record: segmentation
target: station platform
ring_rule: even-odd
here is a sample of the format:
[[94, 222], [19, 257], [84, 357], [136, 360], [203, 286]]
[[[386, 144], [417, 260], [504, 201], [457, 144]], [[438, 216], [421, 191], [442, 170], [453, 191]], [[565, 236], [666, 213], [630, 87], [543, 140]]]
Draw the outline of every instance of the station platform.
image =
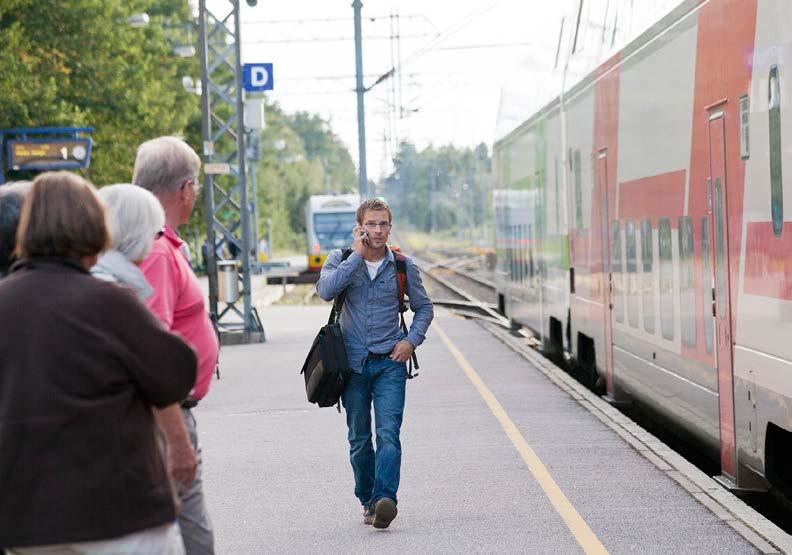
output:
[[268, 343], [222, 348], [220, 377], [195, 411], [203, 451], [205, 494], [215, 529], [217, 553], [410, 553], [443, 552], [536, 553], [770, 553], [784, 550], [764, 541], [733, 514], [699, 493], [705, 486], [686, 479], [628, 438], [569, 387], [560, 388], [539, 366], [506, 345], [483, 326], [438, 308], [426, 342], [419, 348], [420, 376], [409, 382], [402, 435], [403, 456], [398, 516], [386, 531], [364, 526], [348, 457], [345, 417], [333, 408], [320, 409], [306, 401], [303, 379], [299, 372], [316, 330], [326, 321], [329, 306], [272, 306], [261, 312]]

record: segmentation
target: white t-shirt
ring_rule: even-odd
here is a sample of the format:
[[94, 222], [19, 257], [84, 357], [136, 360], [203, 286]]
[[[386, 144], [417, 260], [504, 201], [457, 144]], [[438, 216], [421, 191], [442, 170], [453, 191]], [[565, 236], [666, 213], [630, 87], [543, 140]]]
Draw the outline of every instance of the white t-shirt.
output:
[[372, 262], [365, 260], [366, 265], [371, 279], [373, 280], [377, 274], [379, 267], [383, 264], [384, 258], [376, 262]]

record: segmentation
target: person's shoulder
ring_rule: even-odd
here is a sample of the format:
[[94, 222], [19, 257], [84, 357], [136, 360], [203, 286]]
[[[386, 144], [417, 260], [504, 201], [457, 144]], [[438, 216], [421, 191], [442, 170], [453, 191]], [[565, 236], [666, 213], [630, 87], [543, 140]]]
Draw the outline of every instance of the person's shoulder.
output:
[[119, 279], [113, 274], [102, 269], [95, 270], [93, 268], [91, 271], [91, 275], [95, 278], [102, 281], [109, 282], [118, 283]]
[[403, 262], [407, 265], [415, 265], [414, 260], [401, 249], [401, 247], [395, 245], [390, 248], [394, 256], [394, 260], [398, 262]]
[[170, 256], [177, 248], [169, 241], [165, 237], [160, 237], [153, 241], [152, 246], [147, 258], [153, 255], [156, 256]]
[[139, 266], [142, 272], [148, 276], [153, 272], [161, 271], [165, 267], [172, 267], [178, 264], [178, 259], [177, 254], [180, 255], [177, 251], [170, 246], [167, 241], [160, 239], [154, 241], [151, 249]]
[[84, 286], [90, 288], [92, 295], [107, 295], [112, 298], [120, 291], [125, 291], [125, 288], [120, 285], [118, 279], [113, 274], [95, 266], [91, 269], [89, 274], [81, 277], [87, 278]]
[[117, 282], [119, 281], [116, 275], [109, 269], [100, 263], [95, 265], [90, 269], [90, 273], [93, 277], [103, 281], [112, 282]]
[[89, 288], [90, 292], [90, 296], [94, 305], [102, 307], [102, 311], [108, 314], [118, 315], [122, 315], [122, 319], [126, 319], [141, 308], [146, 308], [140, 301], [134, 291], [125, 286], [116, 279], [106, 279], [92, 274], [89, 278], [90, 283]]
[[334, 249], [328, 253], [327, 258], [328, 260], [331, 259], [334, 261], [339, 262], [342, 260], [344, 253], [347, 249], [346, 249], [336, 248], [338, 249]]

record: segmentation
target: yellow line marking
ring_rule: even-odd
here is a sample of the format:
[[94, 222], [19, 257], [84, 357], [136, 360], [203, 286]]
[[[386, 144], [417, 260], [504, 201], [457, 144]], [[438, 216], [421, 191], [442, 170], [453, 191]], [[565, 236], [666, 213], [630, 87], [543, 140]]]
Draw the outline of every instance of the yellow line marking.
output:
[[457, 347], [435, 321], [432, 327], [438, 333], [448, 349], [457, 361], [499, 422], [555, 509], [586, 554], [607, 554], [608, 552], [556, 483], [542, 462], [527, 442], [500, 403]]

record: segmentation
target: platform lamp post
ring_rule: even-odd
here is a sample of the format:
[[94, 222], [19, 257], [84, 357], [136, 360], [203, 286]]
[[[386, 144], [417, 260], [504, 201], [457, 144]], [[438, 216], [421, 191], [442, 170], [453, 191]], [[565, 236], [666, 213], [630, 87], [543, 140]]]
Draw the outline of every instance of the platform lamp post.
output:
[[[199, 0], [199, 32], [202, 91], [202, 126], [205, 185], [204, 192], [208, 249], [207, 260], [210, 311], [217, 315], [223, 345], [264, 342], [264, 331], [251, 299], [251, 206], [248, 189], [245, 122], [244, 118], [245, 106], [242, 87], [240, 0], [226, 0], [224, 15], [215, 9], [209, 11], [206, 0]], [[257, 0], [246, 0], [248, 5], [255, 6]], [[220, 303], [226, 304], [221, 310]]]
[[246, 98], [245, 113], [245, 131], [247, 135], [247, 158], [250, 164], [251, 170], [249, 174], [250, 181], [251, 209], [252, 214], [251, 225], [251, 248], [256, 254], [256, 264], [258, 264], [259, 255], [258, 232], [258, 190], [257, 181], [258, 165], [261, 158], [261, 135], [265, 126], [264, 113], [264, 97]]

